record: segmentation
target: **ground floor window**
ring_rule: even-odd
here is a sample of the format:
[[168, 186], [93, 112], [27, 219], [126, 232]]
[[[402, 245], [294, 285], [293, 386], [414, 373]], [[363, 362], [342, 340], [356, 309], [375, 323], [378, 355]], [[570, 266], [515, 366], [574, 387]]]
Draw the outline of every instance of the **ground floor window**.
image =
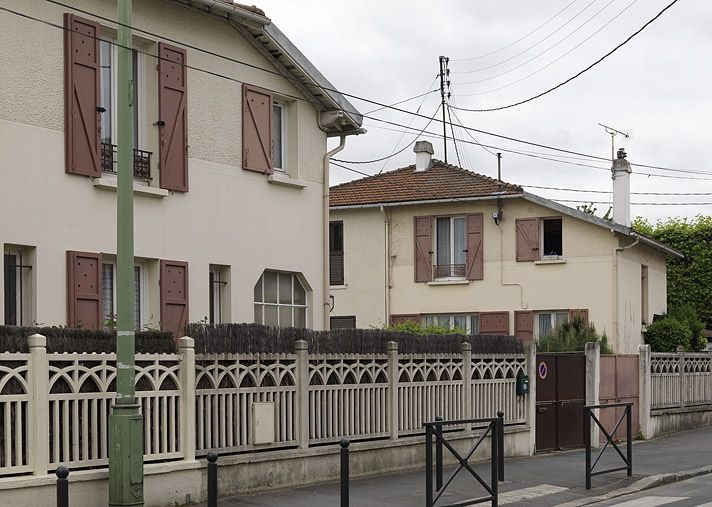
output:
[[[102, 311], [104, 328], [110, 330], [116, 328], [116, 264], [113, 262], [104, 262], [102, 265]], [[144, 324], [143, 300], [145, 293], [143, 277], [144, 273], [143, 266], [134, 266], [134, 323], [136, 329], [141, 329]]]
[[423, 321], [424, 325], [429, 326], [435, 326], [446, 327], [453, 329], [464, 330], [470, 335], [474, 335], [479, 334], [479, 315], [475, 314], [440, 314], [436, 315], [425, 315]]
[[569, 311], [552, 311], [550, 312], [538, 312], [536, 315], [536, 321], [538, 324], [536, 327], [537, 333], [536, 337], [550, 336], [555, 328], [568, 321]]
[[27, 326], [32, 325], [32, 267], [27, 256], [22, 250], [6, 249], [3, 257], [4, 263], [4, 325]]
[[209, 320], [210, 324], [218, 324], [229, 321], [228, 309], [228, 286], [229, 274], [228, 267], [211, 265], [209, 272]]
[[307, 292], [299, 276], [295, 273], [266, 270], [254, 286], [254, 303], [255, 323], [274, 326], [303, 328], [307, 326]]

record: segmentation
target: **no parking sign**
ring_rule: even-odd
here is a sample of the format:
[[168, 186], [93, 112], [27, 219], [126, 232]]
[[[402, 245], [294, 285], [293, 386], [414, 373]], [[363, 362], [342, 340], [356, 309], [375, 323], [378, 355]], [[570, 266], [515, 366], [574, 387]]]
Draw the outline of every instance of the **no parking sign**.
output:
[[545, 362], [542, 361], [538, 366], [538, 374], [540, 379], [543, 380], [545, 379], [548, 373], [548, 367]]

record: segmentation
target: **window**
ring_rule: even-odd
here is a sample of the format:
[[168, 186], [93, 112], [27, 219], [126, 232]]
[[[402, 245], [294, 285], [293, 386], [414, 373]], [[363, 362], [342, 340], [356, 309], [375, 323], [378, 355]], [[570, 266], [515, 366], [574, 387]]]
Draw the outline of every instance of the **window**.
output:
[[255, 323], [274, 326], [303, 328], [307, 326], [307, 291], [297, 275], [293, 273], [266, 270], [260, 278], [254, 287], [254, 301]]
[[[102, 312], [104, 328], [109, 329], [115, 328], [116, 324], [116, 314], [117, 310], [116, 303], [116, 264], [113, 262], [104, 262], [102, 265]], [[144, 273], [143, 266], [134, 266], [134, 327], [138, 330], [146, 323], [144, 318], [145, 312], [143, 309], [145, 303], [142, 298], [146, 292], [144, 278]]]
[[272, 127], [273, 131], [272, 148], [272, 155], [273, 167], [275, 171], [286, 172], [286, 150], [285, 152], [287, 137], [286, 133], [287, 123], [287, 105], [281, 102], [274, 101], [272, 107]]
[[568, 321], [569, 314], [568, 310], [563, 312], [539, 312], [537, 315], [538, 326], [536, 327], [537, 333], [536, 338], [550, 335], [556, 327]]
[[542, 235], [541, 239], [542, 259], [561, 259], [563, 255], [562, 222], [561, 216], [556, 218], [546, 218], [542, 219]]
[[335, 221], [329, 223], [329, 239], [330, 285], [344, 285], [344, 248], [343, 225], [343, 221]]
[[434, 278], [464, 278], [465, 274], [466, 258], [466, 237], [465, 217], [439, 217], [436, 219], [435, 250], [435, 269]]
[[4, 254], [4, 325], [27, 326], [32, 324], [32, 266], [28, 263], [27, 255], [20, 250], [6, 250]]
[[648, 266], [644, 265], [641, 265], [641, 323], [646, 324], [648, 320], [649, 305], [648, 276]]
[[356, 329], [356, 316], [342, 316], [340, 317], [330, 317], [330, 327], [332, 330], [339, 329]]
[[445, 314], [443, 315], [426, 315], [424, 318], [424, 324], [427, 326], [435, 326], [446, 327], [453, 329], [465, 330], [469, 336], [479, 334], [479, 315], [475, 314], [455, 314], [449, 315]]
[[219, 324], [229, 321], [227, 294], [229, 275], [227, 267], [215, 266], [210, 265], [209, 274], [209, 320], [210, 324]]

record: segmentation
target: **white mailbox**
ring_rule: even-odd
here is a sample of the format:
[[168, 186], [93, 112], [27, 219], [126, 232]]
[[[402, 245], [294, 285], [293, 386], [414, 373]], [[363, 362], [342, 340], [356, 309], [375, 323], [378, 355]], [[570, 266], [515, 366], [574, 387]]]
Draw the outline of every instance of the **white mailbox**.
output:
[[252, 427], [253, 441], [254, 445], [275, 443], [275, 427], [274, 402], [254, 402], [252, 405], [252, 419], [253, 423]]

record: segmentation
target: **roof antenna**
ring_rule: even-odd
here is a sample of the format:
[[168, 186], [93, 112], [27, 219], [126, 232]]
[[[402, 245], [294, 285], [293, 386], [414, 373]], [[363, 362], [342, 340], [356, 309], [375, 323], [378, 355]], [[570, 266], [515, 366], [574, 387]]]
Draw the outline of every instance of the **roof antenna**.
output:
[[617, 134], [621, 134], [624, 138], [629, 139], [629, 134], [616, 129], [605, 125], [601, 123], [598, 123], [599, 126], [603, 127], [608, 134], [611, 135], [611, 157], [612, 163], [616, 159], [614, 139]]

